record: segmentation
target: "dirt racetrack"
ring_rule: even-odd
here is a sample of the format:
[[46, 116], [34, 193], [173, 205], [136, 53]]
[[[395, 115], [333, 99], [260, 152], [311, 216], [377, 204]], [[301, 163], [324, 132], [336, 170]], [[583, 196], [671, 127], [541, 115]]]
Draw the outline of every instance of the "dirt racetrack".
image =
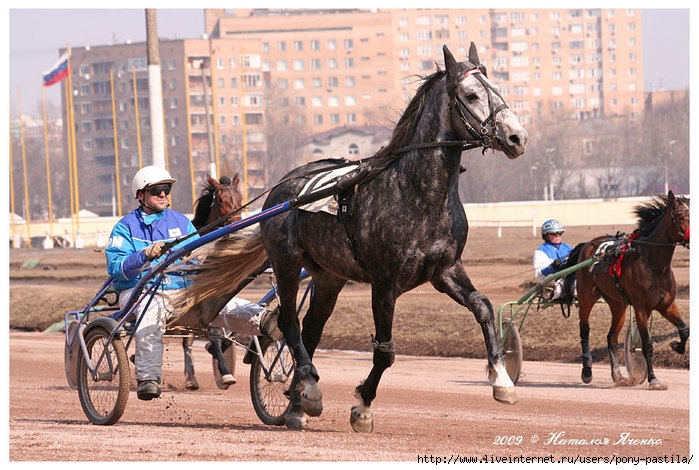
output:
[[580, 383], [578, 365], [524, 361], [523, 377], [517, 387], [519, 402], [515, 405], [497, 404], [485, 377], [485, 361], [475, 359], [398, 356], [393, 367], [386, 372], [374, 404], [375, 432], [366, 435], [354, 433], [349, 424], [349, 408], [356, 403], [352, 391], [371, 368], [371, 356], [365, 353], [321, 351], [316, 354], [325, 406], [322, 416], [309, 419], [310, 429], [303, 431], [262, 425], [253, 410], [248, 385], [248, 370], [238, 354], [236, 376], [239, 383], [224, 392], [215, 386], [207, 356], [200, 347], [194, 357], [201, 389], [197, 391], [183, 390], [182, 353], [174, 339], [167, 344], [164, 369], [166, 388], [159, 400], [140, 402], [132, 389], [124, 415], [116, 425], [103, 427], [90, 424], [80, 406], [77, 392], [68, 387], [63, 370], [63, 334], [10, 332], [9, 431], [9, 457], [11, 462], [32, 461], [393, 461], [434, 463], [456, 458], [499, 459], [547, 458], [557, 462], [562, 458], [643, 459], [649, 457], [676, 461], [690, 456], [689, 415], [689, 370], [657, 369], [657, 376], [670, 388], [666, 391], [649, 391], [646, 386], [614, 388], [607, 364], [594, 364], [595, 382], [586, 386]]

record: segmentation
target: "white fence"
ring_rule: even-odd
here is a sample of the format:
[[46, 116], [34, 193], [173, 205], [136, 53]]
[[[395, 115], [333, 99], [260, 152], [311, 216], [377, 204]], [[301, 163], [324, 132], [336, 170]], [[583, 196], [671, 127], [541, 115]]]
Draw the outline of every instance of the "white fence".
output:
[[[566, 226], [618, 225], [633, 225], [637, 222], [633, 210], [638, 204], [647, 202], [651, 199], [647, 197], [636, 197], [611, 200], [597, 199], [553, 201], [530, 201], [474, 204], [464, 204], [470, 227], [492, 227], [497, 229], [498, 237], [502, 237], [502, 229], [506, 227], [531, 227], [533, 236], [537, 236], [539, 228], [546, 219], [553, 218], [563, 221]], [[77, 220], [62, 219], [52, 224], [45, 222], [32, 222], [29, 226], [20, 218], [16, 216], [10, 222], [10, 247], [29, 247], [28, 239], [33, 240], [32, 248], [42, 248], [44, 241], [51, 232], [55, 237], [67, 240], [67, 246], [104, 248], [112, 228], [118, 220], [118, 217], [90, 217]]]

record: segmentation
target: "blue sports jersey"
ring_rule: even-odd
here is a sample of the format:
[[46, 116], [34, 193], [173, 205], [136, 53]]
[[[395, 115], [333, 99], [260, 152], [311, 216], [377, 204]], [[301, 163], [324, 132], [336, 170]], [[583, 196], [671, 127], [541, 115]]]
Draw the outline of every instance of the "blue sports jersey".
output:
[[[159, 213], [147, 214], [139, 207], [122, 218], [113, 229], [105, 252], [106, 256], [108, 274], [114, 277], [114, 287], [118, 292], [135, 286], [138, 282], [144, 267], [148, 261], [144, 249], [157, 241], [168, 242], [196, 231], [190, 220], [182, 214], [174, 210], [166, 209]], [[176, 289], [185, 287], [187, 283], [185, 278], [175, 273], [166, 273], [160, 288], [167, 289]], [[159, 258], [151, 262], [156, 263], [166, 255]], [[199, 235], [195, 235], [187, 241], [194, 239]]]

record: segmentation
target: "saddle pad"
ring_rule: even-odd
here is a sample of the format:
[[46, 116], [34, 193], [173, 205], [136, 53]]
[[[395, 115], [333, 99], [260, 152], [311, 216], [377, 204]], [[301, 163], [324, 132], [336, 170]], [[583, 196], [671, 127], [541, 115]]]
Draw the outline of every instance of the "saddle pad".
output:
[[[356, 164], [323, 172], [316, 175], [308, 181], [298, 196], [300, 196], [311, 193], [315, 191], [327, 188], [335, 184], [340, 178], [357, 169], [358, 164]], [[311, 212], [325, 212], [333, 215], [337, 215], [338, 206], [332, 195], [299, 207], [299, 209]]]

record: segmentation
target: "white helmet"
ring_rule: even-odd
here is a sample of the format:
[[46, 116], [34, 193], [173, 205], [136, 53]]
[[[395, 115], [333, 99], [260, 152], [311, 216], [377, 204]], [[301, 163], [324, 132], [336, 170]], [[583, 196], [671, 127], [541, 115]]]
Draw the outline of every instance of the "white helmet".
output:
[[176, 179], [172, 178], [169, 172], [160, 166], [153, 165], [144, 167], [137, 172], [134, 177], [132, 183], [132, 193], [135, 199], [137, 198], [138, 191], [143, 190], [146, 186], [161, 183], [175, 183]]
[[544, 240], [546, 235], [551, 232], [564, 232], [564, 227], [558, 220], [554, 219], [549, 219], [542, 224], [541, 231], [541, 235]]

